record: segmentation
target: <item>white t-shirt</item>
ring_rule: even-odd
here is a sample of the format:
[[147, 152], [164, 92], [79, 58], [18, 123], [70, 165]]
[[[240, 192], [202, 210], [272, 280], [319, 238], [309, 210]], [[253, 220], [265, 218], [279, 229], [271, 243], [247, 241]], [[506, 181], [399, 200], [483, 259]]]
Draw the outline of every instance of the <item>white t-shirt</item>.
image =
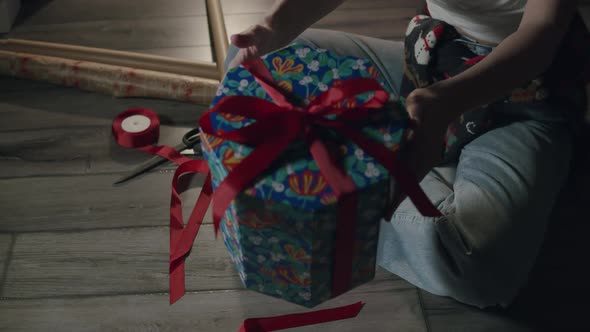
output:
[[461, 30], [467, 35], [477, 40], [498, 44], [504, 39], [517, 30], [523, 15], [527, 0], [427, 0], [428, 8], [432, 17], [443, 21]]

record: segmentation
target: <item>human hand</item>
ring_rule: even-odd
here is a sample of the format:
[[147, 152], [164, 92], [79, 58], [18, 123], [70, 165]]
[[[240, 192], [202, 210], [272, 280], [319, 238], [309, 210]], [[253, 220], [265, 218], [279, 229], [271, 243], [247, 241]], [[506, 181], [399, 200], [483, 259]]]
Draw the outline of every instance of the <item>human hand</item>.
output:
[[261, 23], [254, 25], [242, 32], [231, 36], [231, 43], [240, 49], [234, 58], [229, 64], [229, 68], [236, 67], [249, 60], [259, 57], [287, 45], [289, 40], [269, 24], [265, 22], [261, 22]]
[[248, 60], [261, 56], [286, 46], [309, 27], [342, 4], [345, 0], [275, 0], [266, 17], [261, 22], [238, 34], [231, 37], [232, 44], [240, 49], [237, 55], [230, 63], [229, 67], [233, 68]]
[[444, 139], [448, 126], [454, 119], [457, 113], [450, 102], [446, 100], [445, 96], [441, 95], [435, 90], [428, 88], [417, 89], [410, 93], [406, 99], [406, 111], [407, 111], [413, 126], [409, 132], [409, 144], [406, 162], [408, 166], [414, 173], [418, 181], [422, 180], [430, 170], [442, 160], [444, 145]]
[[[426, 176], [428, 172], [442, 160], [445, 134], [448, 126], [451, 122], [456, 113], [453, 112], [451, 103], [445, 99], [444, 95], [439, 94], [436, 90], [427, 88], [421, 88], [413, 91], [406, 99], [406, 109], [413, 126], [409, 131], [408, 140], [408, 147], [404, 156], [404, 163], [415, 176], [416, 180], [419, 182]], [[395, 179], [392, 179], [392, 191], [391, 203], [386, 214], [386, 220], [390, 219], [393, 213], [406, 196], [398, 187], [393, 186]]]

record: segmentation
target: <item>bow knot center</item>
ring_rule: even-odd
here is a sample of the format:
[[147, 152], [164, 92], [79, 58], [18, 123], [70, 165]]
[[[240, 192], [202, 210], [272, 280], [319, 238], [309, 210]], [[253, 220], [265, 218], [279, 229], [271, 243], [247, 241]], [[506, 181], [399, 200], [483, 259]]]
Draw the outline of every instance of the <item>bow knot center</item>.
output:
[[312, 130], [313, 125], [317, 118], [317, 115], [311, 113], [309, 109], [301, 107], [293, 107], [293, 114], [297, 117], [297, 121], [300, 129], [300, 134], [305, 138]]

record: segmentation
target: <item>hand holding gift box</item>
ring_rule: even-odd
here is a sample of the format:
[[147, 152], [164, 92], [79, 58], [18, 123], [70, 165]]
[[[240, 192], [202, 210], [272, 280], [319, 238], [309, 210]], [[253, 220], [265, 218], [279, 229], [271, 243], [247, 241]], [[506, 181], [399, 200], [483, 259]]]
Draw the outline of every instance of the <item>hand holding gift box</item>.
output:
[[[387, 105], [388, 95], [380, 84], [378, 70], [366, 60], [336, 55], [326, 50], [313, 50], [302, 45], [294, 45], [268, 55], [263, 59], [229, 71], [220, 87], [212, 108], [201, 119], [204, 155], [209, 165], [213, 189], [213, 211], [216, 230], [220, 227], [227, 247], [244, 284], [248, 288], [311, 307], [372, 279], [374, 275], [379, 223], [388, 202], [390, 174], [425, 215], [440, 214], [426, 198], [412, 175], [399, 163], [398, 156], [407, 124], [407, 116], [401, 108]], [[173, 261], [182, 260], [186, 253], [177, 251], [171, 256]]]

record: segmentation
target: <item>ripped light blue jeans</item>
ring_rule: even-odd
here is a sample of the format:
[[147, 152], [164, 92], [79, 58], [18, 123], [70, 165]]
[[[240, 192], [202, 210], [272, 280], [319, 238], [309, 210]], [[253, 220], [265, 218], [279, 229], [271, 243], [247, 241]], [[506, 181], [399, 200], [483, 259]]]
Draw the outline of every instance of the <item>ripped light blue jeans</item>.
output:
[[[421, 288], [434, 294], [451, 297], [462, 302], [480, 307], [509, 305], [526, 282], [542, 243], [546, 226], [557, 196], [568, 174], [571, 155], [572, 136], [566, 121], [558, 109], [530, 109], [523, 105], [507, 105], [505, 109], [500, 110], [508, 120], [513, 116], [517, 121], [486, 133], [465, 146], [457, 163], [433, 169], [421, 183], [422, 189], [445, 216], [437, 218], [423, 217], [408, 200], [404, 201], [390, 220], [382, 221], [378, 250], [378, 265]], [[403, 43], [383, 40], [327, 30], [310, 29], [301, 35], [296, 42], [331, 50], [337, 53], [369, 59], [376, 64], [387, 81], [389, 92], [399, 95], [403, 66]], [[231, 46], [226, 66], [238, 50]]]

